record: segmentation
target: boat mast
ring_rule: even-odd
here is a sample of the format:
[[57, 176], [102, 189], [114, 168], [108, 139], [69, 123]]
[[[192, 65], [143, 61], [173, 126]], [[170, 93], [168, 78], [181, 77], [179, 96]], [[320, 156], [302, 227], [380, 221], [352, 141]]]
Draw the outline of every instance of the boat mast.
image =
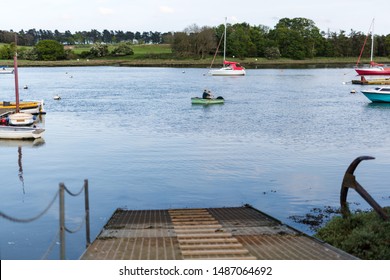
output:
[[223, 64], [225, 64], [226, 54], [226, 34], [227, 30], [226, 32], [227, 26], [226, 28], [227, 17], [225, 17], [225, 21], [224, 28], [225, 28], [224, 33], [224, 47], [223, 60]]
[[371, 26], [372, 24], [371, 35], [371, 41], [372, 39], [371, 46], [371, 54], [370, 61], [373, 62], [374, 45], [374, 23], [375, 19], [374, 17], [372, 22]]
[[14, 62], [14, 71], [15, 89], [15, 93], [16, 109], [16, 113], [19, 113], [19, 91], [18, 76], [17, 59], [17, 36], [15, 33], [15, 45]]
[[360, 54], [357, 61], [356, 66], [357, 67], [363, 54], [364, 49], [366, 44], [369, 37], [370, 32], [371, 30], [371, 41], [372, 39], [371, 46], [371, 63], [373, 60], [373, 55], [374, 37], [374, 30], [373, 32], [374, 26], [374, 22], [375, 18], [373, 18], [372, 22], [368, 31], [362, 47], [361, 50]]

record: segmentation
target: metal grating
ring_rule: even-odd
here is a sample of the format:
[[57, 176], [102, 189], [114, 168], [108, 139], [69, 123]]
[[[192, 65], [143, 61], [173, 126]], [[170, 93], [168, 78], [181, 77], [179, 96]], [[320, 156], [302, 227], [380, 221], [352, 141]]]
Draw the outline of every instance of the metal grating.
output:
[[157, 210], [117, 210], [110, 219], [96, 239], [80, 258], [83, 259], [106, 260], [132, 259], [137, 260], [165, 260], [188, 259], [253, 259], [276, 260], [304, 260], [319, 259], [323, 260], [352, 259], [356, 258], [329, 245], [321, 242], [283, 224], [271, 217], [251, 207], [232, 207], [230, 208], [183, 209]]

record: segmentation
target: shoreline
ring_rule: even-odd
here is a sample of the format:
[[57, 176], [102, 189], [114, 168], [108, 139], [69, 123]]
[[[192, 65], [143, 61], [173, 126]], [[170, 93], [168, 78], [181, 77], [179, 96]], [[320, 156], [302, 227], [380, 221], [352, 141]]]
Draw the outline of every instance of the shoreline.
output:
[[[106, 66], [129, 67], [161, 67], [184, 68], [210, 68], [211, 63], [208, 59], [200, 60], [187, 60], [165, 59], [83, 59], [77, 60], [45, 61], [38, 61], [18, 60], [18, 67], [74, 67], [78, 66], [82, 67], [87, 66]], [[356, 63], [353, 58], [343, 58], [339, 59], [333, 58], [321, 58], [302, 60], [281, 59], [275, 60], [257, 59], [251, 58], [240, 61], [240, 63], [247, 69], [267, 69], [274, 68], [278, 69], [283, 68], [350, 68], [356, 67]], [[0, 65], [5, 65], [9, 67], [13, 67], [13, 60], [0, 60]], [[379, 58], [376, 60], [390, 64], [390, 58]], [[213, 68], [220, 68], [220, 63], [214, 63]], [[363, 60], [361, 64], [368, 64], [369, 60]]]

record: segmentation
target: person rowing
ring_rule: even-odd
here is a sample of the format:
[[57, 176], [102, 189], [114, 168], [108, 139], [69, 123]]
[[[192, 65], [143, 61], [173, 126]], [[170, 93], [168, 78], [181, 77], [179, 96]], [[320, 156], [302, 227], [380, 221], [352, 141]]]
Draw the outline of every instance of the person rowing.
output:
[[208, 91], [205, 89], [202, 96], [203, 99], [212, 99], [212, 95], [210, 91]]

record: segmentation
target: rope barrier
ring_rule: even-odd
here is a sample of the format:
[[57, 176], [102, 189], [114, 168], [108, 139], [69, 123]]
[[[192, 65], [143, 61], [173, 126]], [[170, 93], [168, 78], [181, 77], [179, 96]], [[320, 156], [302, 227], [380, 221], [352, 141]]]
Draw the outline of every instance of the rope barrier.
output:
[[72, 196], [75, 197], [79, 195], [83, 192], [84, 188], [84, 185], [79, 192], [75, 193], [72, 193], [64, 184], [64, 188], [67, 193]]
[[51, 202], [49, 204], [40, 214], [34, 217], [26, 219], [21, 219], [12, 217], [0, 211], [0, 217], [2, 217], [8, 220], [15, 222], [24, 223], [28, 223], [36, 220], [43, 216], [43, 215], [47, 213], [47, 212], [54, 203], [57, 198], [59, 194], [59, 192], [57, 191]]
[[85, 223], [86, 214], [83, 218], [83, 219], [81, 223], [76, 229], [72, 230], [68, 229], [65, 225], [65, 228], [66, 232], [67, 232], [72, 234], [77, 232], [80, 231]]
[[[71, 192], [63, 183], [60, 183], [60, 187], [53, 198], [45, 209], [41, 213], [34, 217], [25, 219], [17, 218], [11, 216], [4, 213], [5, 212], [0, 211], [0, 217], [4, 218], [10, 221], [22, 223], [27, 223], [32, 222], [38, 219], [44, 215], [51, 208], [58, 196], [60, 197], [59, 201], [60, 207], [60, 228], [53, 240], [51, 242], [48, 248], [42, 257], [42, 259], [46, 259], [53, 249], [55, 244], [58, 239], [60, 239], [60, 258], [65, 260], [65, 237], [64, 233], [67, 232], [72, 234], [77, 232], [81, 230], [85, 223], [86, 225], [86, 233], [87, 247], [90, 243], [89, 228], [89, 211], [88, 180], [84, 180], [84, 184], [80, 191], [76, 193]], [[70, 229], [65, 226], [64, 190], [71, 196], [75, 197], [80, 195], [84, 190], [85, 196], [85, 214], [83, 218], [81, 223], [74, 229]]]
[[45, 253], [43, 255], [41, 259], [42, 260], [44, 260], [48, 258], [48, 256], [52, 251], [56, 242], [58, 239], [60, 232], [58, 229], [57, 233], [53, 239]]

